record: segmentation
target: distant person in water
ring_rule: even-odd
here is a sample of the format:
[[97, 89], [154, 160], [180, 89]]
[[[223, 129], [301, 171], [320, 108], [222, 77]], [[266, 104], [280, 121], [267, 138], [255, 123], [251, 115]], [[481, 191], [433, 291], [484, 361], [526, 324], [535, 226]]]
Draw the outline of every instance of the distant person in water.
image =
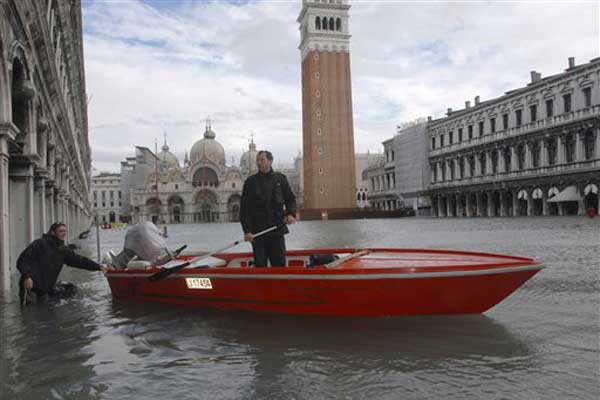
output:
[[88, 258], [79, 255], [65, 245], [64, 241], [67, 233], [67, 228], [65, 224], [58, 222], [52, 224], [48, 232], [31, 243], [20, 255], [17, 260], [17, 268], [21, 274], [19, 285], [19, 293], [22, 304], [28, 292], [35, 294], [38, 301], [57, 294], [55, 284], [64, 264], [81, 269], [106, 272], [109, 268], [103, 266]]

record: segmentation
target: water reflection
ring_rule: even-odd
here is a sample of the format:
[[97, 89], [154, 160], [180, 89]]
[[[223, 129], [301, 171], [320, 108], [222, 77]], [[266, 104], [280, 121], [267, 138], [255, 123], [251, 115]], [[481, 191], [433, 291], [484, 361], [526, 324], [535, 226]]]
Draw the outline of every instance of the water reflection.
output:
[[93, 308], [77, 296], [69, 302], [64, 300], [32, 305], [22, 309], [17, 307], [6, 308], [4, 317], [13, 323], [5, 327], [4, 357], [3, 364], [6, 369], [2, 374], [4, 388], [1, 397], [5, 399], [83, 398], [89, 398], [98, 394], [100, 389], [88, 383], [94, 375], [94, 368], [85, 364], [94, 354], [85, 349], [94, 339], [94, 323], [96, 316]]
[[[479, 369], [488, 373], [511, 373], [531, 368], [534, 361], [527, 345], [501, 324], [486, 316], [363, 318], [349, 318], [276, 316], [189, 309], [178, 310], [165, 306], [123, 302], [115, 302], [112, 310], [114, 325], [123, 339], [124, 347], [120, 350], [144, 359], [145, 368], [159, 370], [168, 377], [170, 369], [189, 376], [188, 368], [205, 368], [213, 378], [217, 369], [230, 376], [232, 368], [238, 372], [227, 386], [235, 397], [258, 398], [273, 398], [274, 392], [282, 398], [321, 397], [343, 390], [366, 396], [379, 390], [378, 384], [399, 385], [402, 381], [399, 377], [423, 375], [424, 380], [435, 376], [448, 378], [448, 372], [453, 371], [455, 379], [463, 379], [469, 374], [479, 375]], [[223, 383], [203, 382], [217, 392], [222, 389]], [[164, 380], [164, 375], [156, 377], [154, 384]]]

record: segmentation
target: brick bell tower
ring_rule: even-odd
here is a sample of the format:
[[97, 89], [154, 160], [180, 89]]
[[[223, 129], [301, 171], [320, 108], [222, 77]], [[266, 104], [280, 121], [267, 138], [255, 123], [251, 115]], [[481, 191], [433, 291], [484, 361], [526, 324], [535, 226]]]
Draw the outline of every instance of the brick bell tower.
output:
[[301, 52], [302, 66], [303, 138], [304, 208], [311, 209], [355, 208], [356, 204], [356, 192], [354, 143], [349, 41], [349, 0], [303, 0], [303, 6], [297, 21], [300, 25], [301, 37], [299, 48]]

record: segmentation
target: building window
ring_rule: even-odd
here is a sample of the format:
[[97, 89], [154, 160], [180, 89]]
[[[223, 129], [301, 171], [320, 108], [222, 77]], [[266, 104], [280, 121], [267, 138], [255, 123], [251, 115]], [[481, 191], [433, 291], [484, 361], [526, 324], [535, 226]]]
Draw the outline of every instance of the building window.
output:
[[97, 191], [93, 191], [93, 199], [96, 200], [97, 200]]
[[452, 145], [453, 143], [453, 131], [450, 131], [448, 135], [450, 136], [448, 136], [449, 138], [449, 145]]
[[507, 114], [503, 114], [502, 118], [503, 120], [503, 130], [507, 130], [508, 128], [508, 123], [509, 115]]
[[459, 143], [462, 142], [463, 138], [463, 128], [459, 128], [458, 131], [458, 141]]
[[470, 175], [472, 178], [475, 174], [475, 158], [472, 154], [469, 158], [469, 165]]
[[440, 138], [440, 147], [444, 147], [445, 143], [444, 142], [444, 135], [441, 135]]
[[496, 174], [498, 171], [498, 152], [496, 151], [492, 151], [491, 154], [492, 174]]
[[436, 137], [432, 137], [431, 140], [431, 146], [432, 150], [436, 148]]
[[530, 108], [530, 120], [531, 122], [535, 122], [537, 119], [537, 105], [531, 105]]
[[321, 19], [318, 15], [316, 18], [315, 25], [315, 29], [320, 30], [321, 30]]
[[486, 155], [485, 153], [481, 153], [479, 160], [481, 168], [481, 175], [486, 175], [487, 171], [486, 159]]
[[507, 147], [507, 148], [504, 149], [503, 153], [505, 168], [506, 171], [508, 172], [512, 170], [512, 156], [511, 149]]
[[395, 159], [395, 152], [393, 149], [391, 152], [391, 160], [394, 161]]
[[570, 112], [571, 112], [571, 95], [570, 93], [568, 94], [563, 95], [563, 101], [564, 111], [565, 113]]
[[469, 125], [468, 128], [468, 140], [471, 140], [473, 137], [473, 125]]
[[479, 136], [483, 136], [484, 134], [484, 121], [480, 121], [479, 124], [478, 129], [479, 127]]
[[101, 197], [103, 201], [105, 200], [106, 196], [106, 195], [105, 191], [102, 191], [101, 193]]
[[232, 182], [232, 188], [235, 189], [236, 187], [236, 183], [234, 182]]
[[548, 117], [548, 118], [553, 116], [553, 100], [551, 99], [547, 100], [546, 99], [545, 105], [546, 103], [546, 117]]
[[575, 144], [574, 135], [570, 134], [566, 136], [565, 145], [565, 151], [566, 161], [567, 163], [574, 162], [575, 160]]
[[121, 199], [122, 197], [122, 192], [120, 191], [118, 191], [118, 198]]
[[515, 111], [516, 121], [516, 126], [519, 127], [522, 125], [522, 111], [523, 110], [519, 109]]
[[437, 180], [437, 164], [438, 163], [434, 164], [432, 168], [433, 172], [433, 182], [436, 182]]
[[520, 169], [524, 169], [525, 167], [525, 148], [523, 145], [519, 145], [517, 148], [517, 168]]
[[584, 106], [586, 107], [590, 107], [591, 105], [591, 87], [587, 87], [582, 90], [584, 97]]
[[342, 22], [341, 18], [337, 18], [336, 21], [336, 31], [342, 31]]
[[104, 201], [102, 204], [103, 209], [105, 206], [106, 208], [106, 204]]
[[464, 177], [464, 171], [465, 167], [464, 162], [464, 158], [461, 157], [458, 162], [459, 166], [459, 172], [460, 174], [459, 179], [465, 178]]
[[532, 154], [532, 167], [536, 168], [540, 166], [540, 146], [538, 142], [537, 141], [532, 144], [531, 152]]
[[585, 134], [584, 139], [584, 155], [586, 160], [590, 160], [594, 157], [595, 147], [595, 139], [592, 131], [588, 130]]
[[114, 202], [111, 201], [110, 206], [113, 207], [114, 207]]
[[490, 127], [491, 133], [495, 133], [496, 131], [496, 122], [495, 118], [491, 118], [490, 121]]
[[94, 202], [94, 208], [97, 208], [98, 207], [96, 202]]

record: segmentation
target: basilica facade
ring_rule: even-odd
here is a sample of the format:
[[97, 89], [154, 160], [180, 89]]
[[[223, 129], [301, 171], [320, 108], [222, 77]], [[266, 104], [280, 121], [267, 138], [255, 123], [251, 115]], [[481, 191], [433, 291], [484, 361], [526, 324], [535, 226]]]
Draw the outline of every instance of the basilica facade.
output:
[[239, 212], [243, 183], [247, 177], [257, 172], [256, 160], [257, 150], [255, 143], [251, 141], [248, 150], [244, 152], [238, 165], [227, 165], [224, 148], [216, 139], [216, 134], [208, 123], [202, 138], [194, 143], [188, 157], [187, 152], [182, 164], [170, 150], [166, 140], [160, 152], [156, 153], [145, 147], [136, 147], [136, 157], [128, 158], [121, 163], [121, 189], [123, 196], [121, 215], [123, 219], [133, 223], [144, 221], [152, 221], [156, 223], [234, 222], [239, 220]]

